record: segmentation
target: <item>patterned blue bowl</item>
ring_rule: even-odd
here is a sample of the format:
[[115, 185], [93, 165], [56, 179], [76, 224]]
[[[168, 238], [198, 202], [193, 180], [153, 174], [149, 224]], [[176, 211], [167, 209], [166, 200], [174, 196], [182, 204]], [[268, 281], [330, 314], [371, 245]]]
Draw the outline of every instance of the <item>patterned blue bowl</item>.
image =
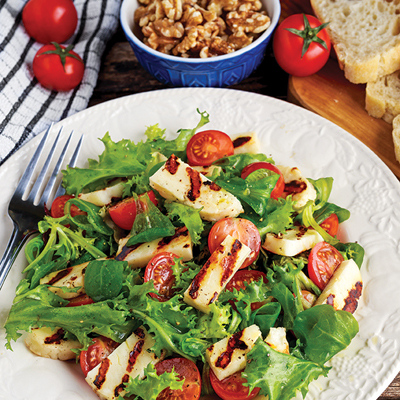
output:
[[256, 40], [250, 45], [235, 52], [211, 58], [183, 58], [178, 56], [168, 55], [152, 49], [145, 44], [135, 35], [136, 29], [134, 19], [134, 13], [138, 5], [138, 0], [124, 0], [121, 7], [120, 16], [121, 24], [127, 39], [141, 65], [151, 74], [162, 83], [169, 85], [181, 87], [224, 87], [236, 84], [246, 78], [259, 66], [263, 59], [266, 47], [279, 20], [281, 9], [279, 0], [262, 0], [264, 8], [271, 19], [271, 23], [268, 29]]

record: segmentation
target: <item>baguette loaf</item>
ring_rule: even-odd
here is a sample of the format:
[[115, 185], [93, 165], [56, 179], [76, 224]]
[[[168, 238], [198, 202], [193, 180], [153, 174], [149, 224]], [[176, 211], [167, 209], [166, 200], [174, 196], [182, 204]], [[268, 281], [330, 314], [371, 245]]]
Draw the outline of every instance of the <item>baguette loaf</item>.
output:
[[393, 129], [392, 133], [394, 145], [396, 159], [400, 164], [400, 114], [393, 119]]
[[374, 82], [367, 83], [366, 88], [366, 96], [365, 107], [370, 115], [376, 118], [381, 118], [387, 122], [392, 123], [394, 117], [400, 114], [400, 71], [381, 78]]
[[375, 81], [381, 77], [393, 73], [400, 68], [400, 5], [398, 0], [311, 0], [311, 5], [316, 16], [322, 23], [330, 22], [327, 28], [341, 68], [344, 72], [347, 79], [354, 83], [363, 83]]

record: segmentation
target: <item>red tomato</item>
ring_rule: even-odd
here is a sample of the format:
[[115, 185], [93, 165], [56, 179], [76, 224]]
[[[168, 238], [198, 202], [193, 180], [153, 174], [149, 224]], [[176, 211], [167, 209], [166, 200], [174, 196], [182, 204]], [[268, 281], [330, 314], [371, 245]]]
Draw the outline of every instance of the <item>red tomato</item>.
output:
[[130, 197], [125, 199], [110, 207], [108, 211], [111, 218], [116, 225], [123, 229], [127, 230], [131, 230], [137, 213], [137, 207], [135, 198]]
[[217, 160], [225, 156], [234, 155], [234, 148], [233, 143], [229, 136], [221, 131], [213, 130], [209, 130], [207, 131], [199, 132], [192, 137], [188, 143], [186, 152], [188, 159], [190, 165], [197, 166], [205, 166], [210, 165]]
[[86, 377], [88, 372], [97, 366], [101, 361], [109, 356], [120, 344], [108, 338], [104, 337], [98, 337], [93, 339], [94, 343], [88, 347], [88, 350], [80, 352], [80, 362], [81, 368]]
[[92, 304], [95, 302], [86, 294], [84, 294], [70, 300], [68, 304], [65, 306], [68, 307], [82, 306], [85, 305]]
[[226, 237], [227, 235], [231, 235], [231, 236], [247, 246], [252, 250], [250, 254], [240, 268], [245, 268], [254, 262], [257, 258], [260, 250], [261, 240], [259, 232], [256, 226], [250, 220], [239, 218], [232, 218], [228, 217], [220, 220], [214, 224], [210, 231], [208, 238], [208, 245], [210, 253], [213, 253]]
[[55, 42], [52, 43], [55, 43], [42, 46], [35, 55], [33, 62], [33, 73], [41, 85], [50, 90], [63, 91], [69, 91], [76, 87], [82, 80], [84, 73], [84, 64], [80, 56], [72, 50], [72, 46], [67, 47], [61, 46]]
[[323, 67], [329, 58], [331, 46], [329, 35], [325, 28], [326, 24], [322, 24], [318, 19], [310, 15], [296, 14], [288, 17], [278, 26], [275, 32], [273, 40], [273, 49], [276, 60], [282, 69], [288, 73], [297, 76], [307, 76], [315, 73]]
[[[268, 283], [268, 281], [265, 273], [261, 271], [255, 270], [238, 270], [226, 286], [226, 289], [233, 292], [233, 289], [240, 290], [245, 290], [245, 283], [249, 283], [263, 279], [264, 283]], [[261, 302], [256, 302], [251, 304], [251, 310], [253, 311], [261, 307], [265, 303]]]
[[[137, 208], [137, 203], [133, 197], [129, 197], [124, 199], [113, 206], [109, 208], [109, 213], [111, 218], [114, 222], [117, 225], [121, 228], [127, 230], [131, 230], [138, 211]], [[158, 203], [154, 193], [151, 189], [147, 194], [154, 205], [157, 206]], [[140, 195], [139, 197], [139, 198], [143, 195]]]
[[52, 42], [62, 43], [69, 39], [73, 34], [77, 26], [78, 18], [76, 9], [72, 0], [29, 0], [23, 10], [22, 17], [23, 23], [28, 34], [38, 42], [45, 44]]
[[270, 163], [264, 162], [257, 162], [248, 165], [244, 167], [241, 174], [241, 178], [244, 179], [253, 172], [260, 169], [268, 170], [280, 175], [280, 176], [274, 188], [271, 193], [271, 198], [276, 199], [282, 196], [285, 187], [284, 180], [283, 176], [280, 170], [274, 165]]
[[168, 388], [165, 389], [158, 395], [157, 400], [198, 400], [201, 393], [201, 378], [200, 373], [196, 365], [191, 361], [185, 358], [173, 358], [164, 360], [156, 364], [155, 366], [158, 376], [166, 372], [171, 372], [173, 368], [175, 372], [179, 375], [180, 380], [185, 379], [185, 381], [182, 390], [172, 390]]
[[170, 299], [173, 295], [173, 291], [172, 287], [175, 281], [175, 280], [171, 266], [175, 264], [175, 259], [180, 258], [176, 254], [168, 252], [161, 252], [154, 256], [150, 261], [146, 267], [144, 277], [144, 281], [147, 282], [153, 279], [155, 288], [158, 292], [158, 295], [154, 293], [150, 293], [150, 296], [157, 299], [162, 302]]
[[337, 233], [339, 228], [339, 220], [336, 214], [333, 213], [320, 224], [321, 227], [330, 235], [334, 237]]
[[254, 388], [250, 394], [249, 392], [249, 388], [242, 385], [248, 381], [240, 375], [242, 371], [237, 372], [230, 376], [220, 381], [215, 375], [211, 368], [210, 371], [210, 381], [213, 388], [217, 395], [224, 400], [250, 400], [257, 396], [261, 388]]
[[[64, 216], [65, 215], [64, 208], [67, 201], [75, 197], [71, 195], [63, 195], [54, 199], [54, 200], [51, 206], [51, 216], [54, 218], [59, 218]], [[86, 215], [86, 212], [82, 211], [75, 205], [71, 205], [70, 212], [71, 216], [74, 217], [78, 215]]]
[[329, 244], [325, 242], [318, 242], [311, 251], [308, 258], [308, 273], [311, 280], [322, 290], [325, 288], [331, 277], [338, 266], [342, 263], [344, 259], [341, 253], [335, 248]]

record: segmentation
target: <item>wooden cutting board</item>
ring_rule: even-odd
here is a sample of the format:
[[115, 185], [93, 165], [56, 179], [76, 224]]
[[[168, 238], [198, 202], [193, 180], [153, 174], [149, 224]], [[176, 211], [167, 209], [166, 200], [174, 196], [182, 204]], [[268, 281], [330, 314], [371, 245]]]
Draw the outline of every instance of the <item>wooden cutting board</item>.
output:
[[[359, 139], [380, 157], [398, 178], [400, 178], [400, 164], [396, 161], [392, 136], [392, 126], [380, 119], [370, 117], [365, 110], [365, 85], [355, 85], [346, 80], [335, 59], [330, 59], [324, 68], [316, 74], [306, 77], [300, 77], [290, 76], [288, 87], [288, 100], [292, 102], [319, 114], [338, 125]], [[309, 0], [281, 0], [282, 12], [281, 19], [296, 13], [303, 13], [313, 14]]]

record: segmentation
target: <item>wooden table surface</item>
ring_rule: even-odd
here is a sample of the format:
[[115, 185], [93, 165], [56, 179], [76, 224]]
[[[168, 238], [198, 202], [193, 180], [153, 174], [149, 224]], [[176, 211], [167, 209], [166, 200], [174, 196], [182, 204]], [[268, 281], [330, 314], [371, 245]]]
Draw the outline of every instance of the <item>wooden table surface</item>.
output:
[[[89, 107], [109, 100], [132, 94], [167, 88], [169, 87], [159, 82], [140, 66], [120, 27], [108, 45], [103, 57], [97, 85], [94, 90], [92, 97], [89, 103]], [[262, 64], [250, 77], [238, 84], [229, 88], [257, 93], [281, 99], [287, 101], [288, 75], [279, 68], [274, 59], [271, 46], [269, 46]], [[400, 400], [400, 372], [390, 385], [379, 398], [379, 400]], [[288, 9], [286, 0], [282, 1], [282, 17], [297, 12], [312, 12], [304, 4], [304, 0], [290, 0], [290, 12]]]

